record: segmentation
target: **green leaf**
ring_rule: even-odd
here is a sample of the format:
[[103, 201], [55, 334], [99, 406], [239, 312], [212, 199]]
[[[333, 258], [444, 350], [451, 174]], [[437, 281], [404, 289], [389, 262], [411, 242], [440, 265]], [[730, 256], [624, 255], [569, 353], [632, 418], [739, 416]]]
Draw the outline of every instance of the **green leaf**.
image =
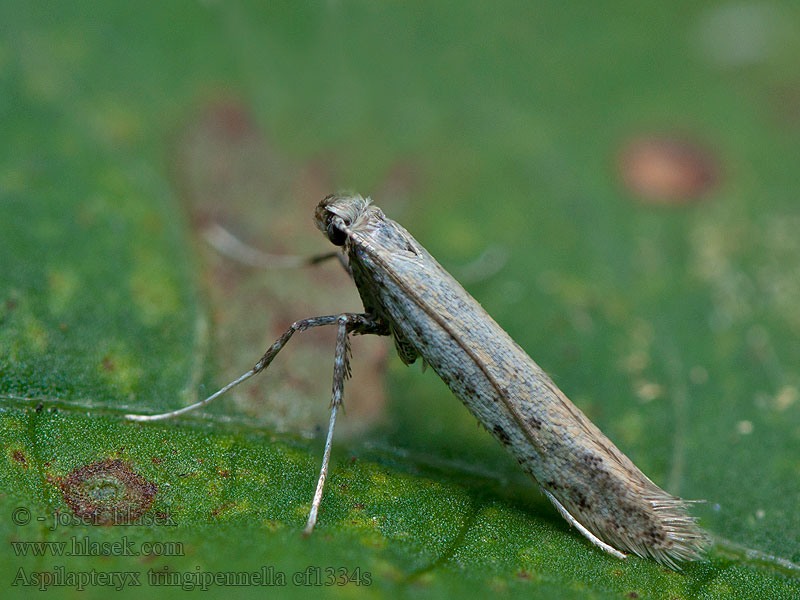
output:
[[[92, 598], [119, 586], [130, 596], [204, 587], [244, 596], [317, 596], [321, 592], [355, 597], [795, 598], [800, 595], [800, 230], [795, 41], [781, 36], [784, 23], [798, 22], [797, 7], [774, 5], [773, 12], [748, 17], [687, 3], [683, 8], [653, 2], [634, 17], [597, 6], [578, 14], [556, 3], [519, 8], [466, 3], [373, 5], [352, 2], [305, 8], [254, 3], [0, 5], [0, 529], [6, 541], [0, 565], [4, 595], [22, 597], [36, 587], [58, 589], [65, 596], [82, 586]], [[331, 250], [312, 224], [313, 207], [326, 193], [344, 188], [369, 194], [453, 272], [559, 385], [656, 483], [686, 498], [703, 498], [692, 510], [716, 539], [706, 562], [685, 565], [680, 573], [634, 557], [622, 563], [593, 547], [568, 526], [431, 371], [403, 367], [387, 340], [353, 339], [353, 377], [346, 389], [318, 530], [301, 537], [321, 459], [327, 417], [334, 331], [298, 334], [267, 372], [197, 415], [146, 425], [124, 421], [125, 412], [156, 412], [183, 407], [246, 371], [294, 319], [360, 309], [355, 289], [336, 263], [310, 269], [256, 269], [227, 258], [208, 243], [216, 225], [271, 254], [312, 254]], [[661, 165], [631, 139], [698, 139], [677, 161], [680, 194], [658, 204], [630, 179]], [[768, 43], [725, 45], [745, 17], [744, 32]], [[507, 257], [499, 266], [476, 260], [487, 248]]]

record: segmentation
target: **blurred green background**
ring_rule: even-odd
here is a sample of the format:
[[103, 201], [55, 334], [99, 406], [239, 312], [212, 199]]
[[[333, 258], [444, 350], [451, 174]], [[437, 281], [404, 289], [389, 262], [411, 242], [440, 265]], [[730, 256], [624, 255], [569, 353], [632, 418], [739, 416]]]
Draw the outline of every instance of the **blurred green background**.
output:
[[[175, 2], [163, 3], [0, 3], [0, 437], [5, 455], [0, 472], [1, 590], [11, 598], [51, 584], [63, 596], [97, 597], [110, 591], [98, 583], [79, 593], [65, 573], [133, 571], [142, 575], [120, 595], [175, 593], [180, 586], [154, 586], [148, 571], [192, 577], [269, 568], [287, 577], [284, 586], [211, 586], [215, 594], [358, 597], [450, 597], [458, 593], [545, 598], [796, 598], [800, 596], [800, 173], [800, 10], [795, 2], [635, 2], [572, 7], [559, 3]], [[342, 188], [369, 195], [447, 267], [609, 437], [661, 487], [687, 498], [706, 499], [692, 509], [716, 540], [707, 560], [675, 573], [636, 557], [622, 563], [593, 548], [567, 525], [431, 371], [403, 367], [387, 340], [353, 340], [353, 368], [318, 529], [308, 540], [300, 537], [319, 468], [332, 371], [333, 331], [297, 336], [268, 372], [201, 414], [145, 426], [123, 421], [125, 411], [156, 412], [184, 406], [246, 370], [293, 319], [361, 308], [352, 285], [336, 264], [293, 270], [251, 268], [225, 257], [207, 242], [216, 224], [264, 251], [307, 255], [330, 250], [312, 224], [313, 207], [324, 195]], [[49, 527], [52, 514], [75, 515], [74, 496], [172, 519], [175, 525]], [[156, 551], [138, 556], [57, 556], [24, 543], [84, 540], [95, 542], [178, 542], [181, 552]]]

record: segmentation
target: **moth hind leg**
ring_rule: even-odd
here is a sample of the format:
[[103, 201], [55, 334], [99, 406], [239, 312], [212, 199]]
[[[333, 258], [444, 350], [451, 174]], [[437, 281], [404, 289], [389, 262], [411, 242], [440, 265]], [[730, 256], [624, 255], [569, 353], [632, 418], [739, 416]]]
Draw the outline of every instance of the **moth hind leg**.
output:
[[581, 533], [591, 542], [609, 554], [623, 560], [628, 556], [612, 546], [601, 540], [574, 518], [566, 509], [551, 493], [546, 490], [542, 489], [545, 495], [549, 498], [563, 518], [571, 525], [577, 529]]

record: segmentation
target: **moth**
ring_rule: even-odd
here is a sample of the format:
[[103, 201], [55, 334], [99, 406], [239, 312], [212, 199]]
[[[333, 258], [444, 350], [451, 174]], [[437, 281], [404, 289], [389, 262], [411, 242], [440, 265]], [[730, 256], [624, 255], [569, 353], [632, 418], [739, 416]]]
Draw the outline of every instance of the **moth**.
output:
[[522, 469], [534, 479], [561, 515], [591, 542], [615, 557], [624, 558], [628, 551], [678, 570], [678, 562], [699, 559], [710, 540], [688, 511], [688, 502], [669, 494], [652, 482], [568, 399], [552, 380], [464, 289], [401, 225], [387, 218], [379, 208], [359, 195], [339, 194], [326, 196], [315, 209], [315, 223], [332, 244], [341, 248], [339, 256], [356, 285], [365, 311], [298, 320], [271, 346], [252, 369], [207, 398], [185, 408], [157, 415], [126, 415], [131, 419], [143, 421], [172, 417], [208, 404], [230, 389], [266, 368], [295, 332], [318, 326], [337, 325], [337, 336], [330, 420], [321, 470], [305, 533], [310, 533], [315, 525], [328, 469], [334, 425], [345, 379], [349, 373], [347, 336], [354, 333], [392, 336], [399, 358], [408, 365], [420, 358], [429, 365], [488, 431], [515, 457]]

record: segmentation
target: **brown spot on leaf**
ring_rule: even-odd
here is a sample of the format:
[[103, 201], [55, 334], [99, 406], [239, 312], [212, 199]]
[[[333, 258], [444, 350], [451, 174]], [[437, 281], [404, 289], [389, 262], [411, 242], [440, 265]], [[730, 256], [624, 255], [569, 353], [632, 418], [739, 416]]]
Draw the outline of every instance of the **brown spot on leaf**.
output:
[[128, 464], [118, 459], [109, 459], [78, 467], [61, 480], [59, 484], [63, 498], [77, 516], [94, 524], [107, 525], [128, 523], [138, 518], [150, 508], [158, 491], [156, 485], [132, 470]]
[[698, 200], [703, 195], [717, 185], [719, 178], [719, 168], [716, 159], [711, 152], [695, 142], [677, 137], [659, 136], [637, 138], [630, 142], [620, 155], [618, 167], [622, 179], [628, 189], [646, 203], [668, 205], [683, 204]]
[[104, 356], [102, 362], [102, 366], [105, 371], [110, 372], [114, 370], [115, 366], [113, 362], [109, 356]]
[[13, 450], [12, 457], [16, 462], [20, 463], [23, 467], [27, 468], [27, 461], [25, 456], [22, 451], [18, 450]]
[[217, 516], [222, 513], [227, 511], [237, 505], [233, 502], [226, 502], [214, 508], [210, 511], [211, 516]]

